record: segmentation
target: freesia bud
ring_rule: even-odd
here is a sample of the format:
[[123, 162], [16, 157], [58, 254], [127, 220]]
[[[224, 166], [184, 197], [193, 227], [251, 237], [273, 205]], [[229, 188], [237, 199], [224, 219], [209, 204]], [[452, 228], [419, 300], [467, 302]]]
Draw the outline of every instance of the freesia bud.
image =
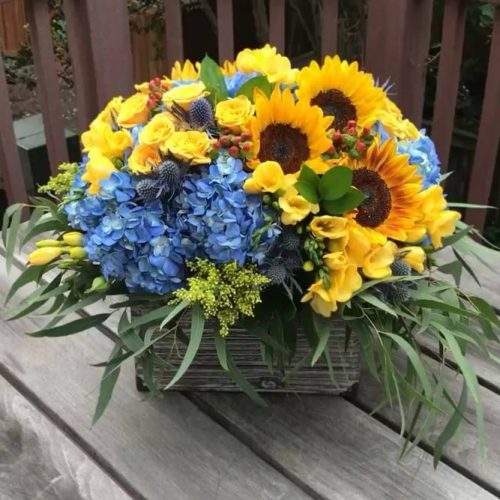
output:
[[99, 276], [95, 278], [94, 279], [91, 286], [91, 287], [87, 292], [87, 293], [96, 292], [104, 292], [108, 290], [109, 288], [109, 284], [103, 276]]
[[73, 232], [69, 232], [64, 234], [63, 237], [63, 241], [68, 245], [73, 247], [82, 246], [83, 242], [83, 234], [79, 232], [75, 231]]
[[35, 266], [39, 266], [47, 264], [56, 259], [63, 253], [63, 249], [59, 247], [48, 246], [49, 247], [40, 248], [34, 251], [28, 256], [28, 260], [31, 265]]
[[87, 254], [83, 247], [73, 247], [69, 250], [69, 254], [72, 259], [78, 260], [83, 259], [87, 257]]
[[51, 239], [47, 239], [45, 240], [41, 240], [35, 243], [37, 248], [52, 247], [59, 247], [63, 245], [63, 242], [61, 241]]

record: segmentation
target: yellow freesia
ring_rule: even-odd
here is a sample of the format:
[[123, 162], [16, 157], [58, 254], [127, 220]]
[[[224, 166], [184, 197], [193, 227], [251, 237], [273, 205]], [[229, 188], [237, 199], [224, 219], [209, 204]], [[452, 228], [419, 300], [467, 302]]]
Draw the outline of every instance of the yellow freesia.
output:
[[417, 246], [409, 246], [407, 247], [400, 248], [399, 254], [401, 259], [405, 262], [415, 271], [419, 273], [424, 273], [424, 265], [426, 258], [425, 251], [421, 247]]
[[285, 184], [285, 175], [280, 165], [274, 161], [266, 161], [258, 165], [254, 171], [251, 177], [246, 180], [243, 187], [248, 192], [258, 193], [263, 192], [275, 193], [277, 191], [283, 188]]
[[311, 285], [308, 289], [307, 293], [301, 299], [302, 302], [310, 302], [311, 307], [316, 313], [326, 317], [330, 317], [332, 313], [337, 310], [337, 303], [332, 293], [332, 289], [327, 290], [324, 288], [323, 281], [320, 279]]
[[427, 230], [433, 246], [437, 249], [443, 247], [442, 238], [452, 235], [455, 232], [456, 224], [461, 217], [459, 212], [448, 210], [444, 210], [438, 214], [436, 218], [427, 224]]
[[124, 100], [122, 96], [118, 96], [112, 98], [106, 105], [104, 109], [102, 110], [91, 124], [90, 127], [96, 122], [104, 122], [110, 125], [116, 124], [116, 119], [121, 108], [122, 104]]
[[362, 270], [365, 276], [374, 279], [381, 279], [392, 275], [391, 264], [394, 262], [395, 256], [398, 250], [397, 245], [392, 242], [388, 241], [382, 245], [375, 245], [366, 256], [364, 260]]
[[254, 113], [255, 108], [249, 99], [243, 95], [222, 101], [217, 104], [215, 110], [215, 117], [218, 124], [221, 127], [230, 129], [234, 133], [239, 133], [249, 122]]
[[94, 195], [98, 193], [100, 189], [100, 183], [101, 181], [109, 178], [111, 174], [117, 170], [108, 157], [102, 155], [99, 151], [91, 151], [89, 154], [89, 160], [85, 167], [85, 172], [82, 176], [82, 181], [89, 183], [88, 193]]
[[310, 224], [310, 228], [313, 235], [319, 238], [335, 239], [340, 238], [346, 235], [348, 231], [347, 224], [347, 219], [342, 217], [326, 215], [318, 216], [313, 218]]
[[282, 211], [281, 218], [282, 223], [286, 225], [294, 225], [301, 221], [311, 213], [316, 214], [319, 210], [319, 204], [312, 204], [299, 194], [297, 190], [292, 186], [289, 186], [282, 196], [281, 195], [278, 202]]
[[29, 254], [28, 259], [29, 263], [34, 266], [39, 266], [47, 264], [51, 262], [59, 257], [64, 253], [64, 249], [60, 247], [42, 247], [44, 248], [39, 248]]
[[191, 130], [189, 131], [181, 131], [175, 132], [170, 136], [165, 145], [165, 149], [169, 151], [174, 156], [179, 159], [194, 165], [210, 163], [210, 158], [208, 155], [211, 148], [211, 143], [209, 137], [205, 132]]

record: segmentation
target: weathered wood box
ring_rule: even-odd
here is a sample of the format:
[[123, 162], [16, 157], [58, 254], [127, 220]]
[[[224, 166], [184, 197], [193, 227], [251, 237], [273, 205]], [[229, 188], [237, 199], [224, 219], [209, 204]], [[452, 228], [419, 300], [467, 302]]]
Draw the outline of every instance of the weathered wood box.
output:
[[[254, 334], [241, 328], [232, 328], [226, 338], [227, 347], [236, 366], [243, 376], [260, 392], [318, 393], [322, 394], [339, 395], [352, 390], [360, 379], [360, 348], [357, 336], [351, 335], [346, 349], [346, 325], [341, 319], [334, 319], [332, 323], [332, 332], [328, 345], [332, 369], [331, 373], [324, 357], [320, 358], [314, 367], [310, 367], [310, 356], [307, 362], [303, 362], [311, 349], [304, 332], [298, 328], [295, 356], [290, 364], [280, 368], [274, 365], [272, 373], [263, 358], [260, 342]], [[215, 348], [214, 336], [219, 334], [215, 322], [208, 322], [196, 358], [186, 373], [171, 389], [183, 391], [241, 391], [240, 387], [234, 382], [229, 374], [220, 366]], [[153, 345], [154, 353], [175, 367], [178, 367], [184, 355], [186, 346], [173, 333], [166, 335]], [[166, 387], [176, 370], [157, 366], [154, 372], [154, 378], [160, 388]], [[145, 390], [142, 376], [142, 369], [139, 362], [136, 368], [138, 390]], [[189, 319], [187, 318], [181, 321], [184, 331], [189, 331]], [[135, 308], [134, 315], [138, 315], [142, 312]]]

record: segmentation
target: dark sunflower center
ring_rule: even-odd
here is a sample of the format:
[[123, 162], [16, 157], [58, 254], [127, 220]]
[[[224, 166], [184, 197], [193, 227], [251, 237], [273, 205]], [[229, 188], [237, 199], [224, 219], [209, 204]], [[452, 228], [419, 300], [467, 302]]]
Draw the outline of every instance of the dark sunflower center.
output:
[[265, 128], [260, 137], [260, 148], [258, 156], [260, 161], [275, 161], [279, 163], [285, 173], [293, 173], [300, 170], [302, 163], [309, 158], [310, 153], [307, 138], [300, 130], [285, 124], [272, 124]]
[[334, 116], [334, 124], [335, 128], [342, 131], [350, 120], [357, 120], [357, 116], [356, 109], [349, 98], [342, 92], [336, 89], [330, 89], [332, 90], [323, 91], [318, 94], [311, 100], [311, 104], [319, 106], [326, 116]]
[[355, 220], [361, 225], [366, 227], [375, 228], [384, 222], [389, 215], [391, 208], [391, 194], [389, 189], [384, 181], [377, 173], [366, 168], [353, 170], [353, 185], [365, 194], [367, 197], [358, 207], [358, 212]]

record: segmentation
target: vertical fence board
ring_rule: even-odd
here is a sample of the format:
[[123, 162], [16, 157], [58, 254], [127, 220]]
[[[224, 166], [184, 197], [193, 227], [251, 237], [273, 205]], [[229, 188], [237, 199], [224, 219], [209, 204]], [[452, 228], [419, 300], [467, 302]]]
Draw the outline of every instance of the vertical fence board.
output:
[[88, 23], [97, 91], [98, 106], [102, 108], [114, 95], [130, 95], [133, 91], [133, 70], [127, 2], [112, 0], [85, 0], [87, 8]]
[[43, 117], [43, 121], [51, 172], [55, 174], [60, 163], [68, 161], [68, 155], [64, 131], [64, 127], [60, 97], [57, 70], [50, 30], [50, 20], [47, 0], [26, 0], [26, 13], [30, 28], [30, 35], [37, 82], [38, 95]]
[[433, 0], [406, 0], [404, 42], [399, 81], [400, 88], [396, 92], [401, 96], [399, 103], [404, 114], [418, 126], [421, 125], [423, 112], [427, 63], [431, 39]]
[[183, 40], [182, 15], [182, 9], [180, 0], [165, 0], [165, 13], [166, 49], [168, 72], [170, 69], [177, 60], [181, 61], [184, 57]]
[[280, 53], [285, 53], [285, 0], [269, 0], [269, 36], [271, 45], [274, 45]]
[[76, 98], [77, 118], [77, 126], [80, 134], [87, 129], [89, 124], [98, 112], [97, 95], [96, 91], [94, 67], [92, 55], [87, 13], [85, 3], [78, 0], [64, 0], [63, 5], [64, 13], [66, 21], [69, 51], [72, 65], [74, 80]]
[[224, 60], [232, 60], [234, 57], [234, 33], [233, 10], [233, 0], [217, 0], [217, 15], [218, 49], [219, 62], [222, 64]]
[[[489, 200], [500, 142], [500, 129], [498, 125], [498, 118], [500, 114], [500, 7], [497, 7], [489, 57], [488, 70], [478, 138], [474, 159], [468, 196], [468, 202], [478, 204], [487, 204]], [[486, 210], [468, 210], [466, 215], [469, 222], [482, 231], [486, 218]]]
[[24, 177], [17, 148], [15, 135], [13, 130], [12, 115], [10, 106], [8, 90], [2, 58], [0, 54], [0, 172], [3, 176], [4, 186], [9, 203], [22, 202], [26, 202], [27, 198]]
[[374, 74], [375, 78], [382, 84], [388, 80], [393, 83], [396, 94], [392, 97], [400, 105], [401, 96], [397, 92], [401, 89], [400, 78], [404, 46], [406, 2], [409, 0], [367, 0], [368, 8], [365, 59], [365, 67]]
[[336, 54], [337, 50], [338, 32], [338, 18], [339, 0], [323, 0], [322, 6], [321, 39], [321, 51], [323, 59], [327, 55], [331, 55]]
[[0, 47], [4, 55], [11, 56], [15, 56], [27, 38], [27, 34], [24, 27], [26, 23], [23, 0], [10, 0], [3, 3], [0, 1]]
[[432, 136], [442, 163], [443, 173], [447, 170], [453, 131], [456, 103], [458, 93], [461, 63], [462, 59], [467, 8], [467, 0], [446, 0], [443, 19], [442, 42], [437, 82], [437, 86], [432, 129]]

